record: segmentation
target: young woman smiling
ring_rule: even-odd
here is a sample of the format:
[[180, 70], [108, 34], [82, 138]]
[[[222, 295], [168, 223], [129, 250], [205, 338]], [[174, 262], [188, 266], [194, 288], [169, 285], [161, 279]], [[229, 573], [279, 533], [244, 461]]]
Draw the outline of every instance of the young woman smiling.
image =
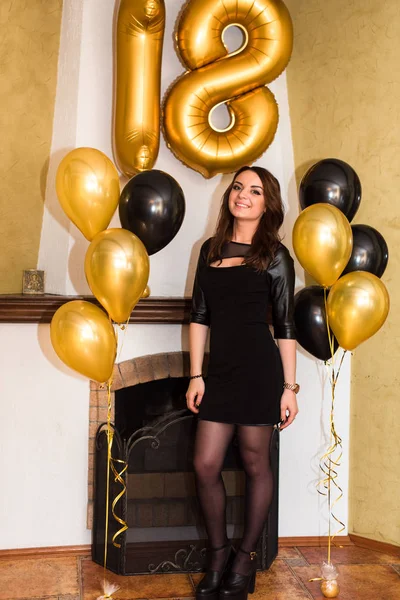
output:
[[[256, 548], [272, 500], [273, 480], [270, 462], [270, 442], [274, 427], [279, 424], [281, 431], [292, 423], [298, 411], [296, 397], [299, 387], [295, 382], [296, 356], [293, 311], [294, 277], [293, 261], [287, 249], [280, 242], [279, 231], [284, 215], [279, 183], [273, 175], [261, 167], [244, 167], [236, 173], [223, 198], [215, 235], [204, 243], [200, 252], [193, 292], [190, 335], [191, 380], [186, 396], [188, 408], [199, 416], [195, 445], [194, 465], [199, 499], [203, 513], [210, 545], [210, 566], [196, 590], [196, 600], [246, 600], [248, 593], [254, 591], [256, 567]], [[221, 473], [226, 452], [236, 429], [246, 477], [246, 503], [243, 539], [236, 555], [227, 539], [225, 513], [226, 495]], [[209, 328], [211, 332], [209, 369], [206, 384], [201, 376], [204, 351]], [[267, 321], [267, 308], [270, 303], [272, 308], [275, 343], [271, 335]]]

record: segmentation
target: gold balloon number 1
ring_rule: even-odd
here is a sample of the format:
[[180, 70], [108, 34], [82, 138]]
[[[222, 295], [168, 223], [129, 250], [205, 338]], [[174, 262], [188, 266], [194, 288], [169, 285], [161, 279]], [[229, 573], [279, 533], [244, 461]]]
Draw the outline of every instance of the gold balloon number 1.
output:
[[138, 172], [152, 168], [158, 155], [159, 145], [160, 83], [162, 49], [165, 23], [165, 8], [163, 0], [121, 0], [118, 12], [115, 46], [116, 56], [116, 69], [115, 78], [113, 140], [115, 161], [121, 171], [130, 177]]
[[[292, 51], [293, 35], [291, 18], [285, 4], [280, 0], [191, 0], [185, 7], [180, 18], [176, 35], [177, 49], [188, 70], [170, 89], [164, 105], [163, 118], [165, 136], [169, 147], [183, 163], [207, 177], [234, 171], [244, 164], [253, 162], [267, 149], [274, 137], [278, 122], [278, 107], [272, 92], [265, 86], [276, 78], [287, 66]], [[129, 175], [153, 166], [158, 154], [161, 52], [164, 23], [164, 3], [159, 0], [122, 0], [117, 27], [117, 68], [114, 125], [114, 144], [116, 159], [122, 171]], [[243, 32], [243, 45], [230, 54], [223, 40], [224, 32], [231, 26], [238, 26]], [[214, 109], [221, 104], [226, 104], [232, 120], [226, 129], [221, 130], [212, 125], [211, 119]]]

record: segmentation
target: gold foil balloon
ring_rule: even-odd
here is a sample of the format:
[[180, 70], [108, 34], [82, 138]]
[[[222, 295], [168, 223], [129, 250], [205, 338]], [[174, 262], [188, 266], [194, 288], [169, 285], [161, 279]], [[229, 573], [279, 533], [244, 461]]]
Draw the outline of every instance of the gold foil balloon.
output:
[[340, 589], [338, 583], [336, 579], [332, 579], [334, 580], [323, 580], [320, 585], [321, 591], [325, 598], [335, 598], [338, 596]]
[[116, 338], [112, 324], [104, 311], [90, 302], [75, 300], [62, 305], [55, 313], [52, 319], [50, 328], [51, 340], [54, 349], [59, 357], [65, 364], [83, 375], [101, 383], [108, 381], [112, 374], [117, 350]]
[[165, 20], [165, 9], [163, 0], [121, 0], [117, 19], [115, 44], [116, 64], [114, 111], [114, 153], [117, 164], [121, 171], [129, 177], [140, 171], [151, 169], [155, 162], [159, 151], [160, 111], [160, 92], [161, 60]]
[[88, 283], [93, 293], [115, 322], [122, 323], [128, 320], [134, 307], [142, 296], [147, 284], [149, 273], [149, 258], [145, 247], [139, 238], [128, 230], [117, 228], [112, 228], [98, 234], [88, 248], [85, 259], [85, 272]]
[[329, 292], [327, 303], [327, 311], [330, 326], [341, 347], [347, 350], [352, 350], [377, 332], [386, 320], [390, 307], [389, 295], [385, 286], [378, 277], [370, 273], [362, 271], [355, 271], [340, 278]]
[[118, 174], [116, 168], [108, 157], [98, 150], [91, 148], [78, 148], [68, 153], [61, 162], [58, 168], [56, 178], [56, 189], [58, 198], [62, 207], [67, 215], [90, 242], [96, 234], [106, 229], [118, 205], [120, 192]]
[[150, 289], [149, 286], [145, 286], [147, 287], [145, 288], [141, 297], [144, 298], [144, 299], [149, 297], [151, 292], [150, 293]]
[[293, 246], [296, 256], [303, 267], [321, 286], [331, 286], [339, 277], [349, 260], [352, 250], [352, 232], [351, 227], [347, 219], [339, 209], [328, 204], [321, 203], [312, 205], [301, 212], [295, 223], [293, 230]]
[[[285, 68], [289, 61], [292, 49], [292, 24], [288, 10], [282, 0], [227, 0], [220, 2], [213, 0], [192, 0], [184, 7], [175, 37], [182, 60], [189, 70], [174, 84], [167, 97], [164, 109], [164, 124], [166, 139], [175, 155], [187, 165], [208, 177], [237, 170], [240, 166], [253, 162], [264, 152], [273, 140], [278, 122], [278, 108], [272, 93], [264, 86], [276, 78]], [[244, 35], [244, 42], [241, 48], [229, 54], [222, 38], [225, 30], [232, 25], [240, 28]], [[225, 102], [231, 116], [231, 123], [225, 130], [219, 130], [211, 124], [212, 109]]]

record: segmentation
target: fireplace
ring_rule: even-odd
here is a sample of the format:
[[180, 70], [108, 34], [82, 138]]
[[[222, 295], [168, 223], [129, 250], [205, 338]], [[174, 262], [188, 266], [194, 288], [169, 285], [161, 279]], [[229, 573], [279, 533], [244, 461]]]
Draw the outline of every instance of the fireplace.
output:
[[[127, 462], [128, 467], [123, 476], [127, 490], [116, 506], [116, 514], [127, 522], [128, 530], [116, 538], [120, 548], [113, 546], [111, 539], [120, 526], [111, 514], [111, 502], [122, 489], [110, 476], [110, 505], [108, 524], [107, 567], [118, 574], [125, 574], [202, 571], [205, 560], [206, 537], [196, 496], [192, 464], [193, 444], [197, 419], [186, 407], [185, 395], [188, 383], [189, 358], [187, 353], [179, 352], [138, 358], [116, 366], [118, 370], [114, 385], [114, 430], [113, 457]], [[97, 423], [95, 442], [93, 482], [94, 486], [92, 557], [94, 561], [103, 564], [104, 555], [107, 443], [104, 423]], [[234, 540], [240, 539], [243, 525], [244, 495], [244, 477], [235, 438], [226, 457], [223, 473], [227, 494], [227, 510], [228, 536]], [[259, 544], [258, 559], [260, 569], [267, 569], [277, 554], [279, 433], [276, 428], [272, 440], [272, 461], [275, 483], [273, 504]], [[102, 391], [92, 389], [93, 398]]]

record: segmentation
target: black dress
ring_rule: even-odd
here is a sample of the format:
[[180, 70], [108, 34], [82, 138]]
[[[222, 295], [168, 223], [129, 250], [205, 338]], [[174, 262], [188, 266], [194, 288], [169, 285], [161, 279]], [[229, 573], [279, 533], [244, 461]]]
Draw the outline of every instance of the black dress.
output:
[[[192, 301], [191, 322], [210, 326], [210, 358], [204, 396], [200, 406], [199, 417], [205, 420], [246, 425], [271, 425], [280, 422], [280, 403], [284, 381], [282, 364], [278, 348], [272, 337], [267, 321], [268, 304], [272, 304], [274, 337], [280, 339], [295, 339], [293, 319], [294, 274], [293, 261], [286, 247], [280, 244], [273, 260], [266, 270], [258, 272], [253, 268], [245, 265], [226, 267], [213, 267], [206, 264], [210, 243], [210, 238], [202, 246], [198, 263], [194, 285]], [[222, 258], [245, 255], [250, 246], [229, 241], [224, 247]]]

